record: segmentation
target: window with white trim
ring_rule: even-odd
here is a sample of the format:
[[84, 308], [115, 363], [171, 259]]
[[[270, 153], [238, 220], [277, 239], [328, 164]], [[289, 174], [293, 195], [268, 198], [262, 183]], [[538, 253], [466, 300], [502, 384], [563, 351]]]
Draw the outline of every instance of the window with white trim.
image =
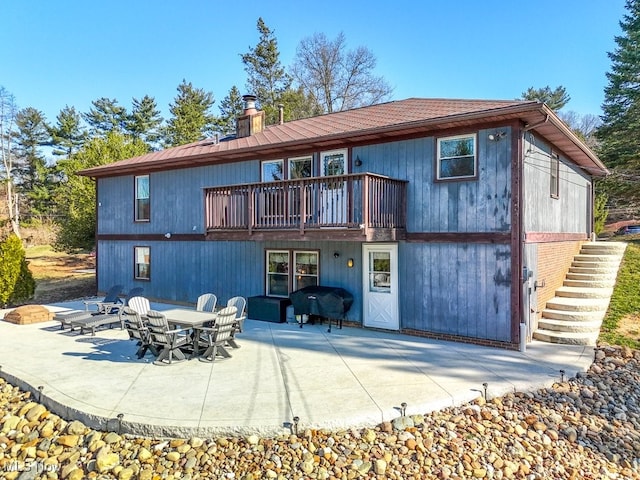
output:
[[469, 135], [460, 135], [442, 138], [438, 138], [437, 143], [437, 171], [436, 178], [439, 180], [462, 179], [469, 179], [477, 177], [477, 169], [476, 134]]
[[141, 280], [150, 280], [150, 247], [143, 246], [134, 247], [134, 278]]
[[271, 296], [284, 297], [288, 297], [289, 293], [309, 285], [318, 285], [319, 277], [319, 251], [288, 250], [266, 250], [266, 295]]
[[261, 172], [262, 182], [269, 182], [283, 180], [284, 178], [284, 164], [283, 160], [272, 160], [261, 162]]
[[149, 176], [150, 175], [134, 176], [135, 188], [135, 208], [134, 218], [136, 222], [149, 221], [150, 219], [150, 199]]

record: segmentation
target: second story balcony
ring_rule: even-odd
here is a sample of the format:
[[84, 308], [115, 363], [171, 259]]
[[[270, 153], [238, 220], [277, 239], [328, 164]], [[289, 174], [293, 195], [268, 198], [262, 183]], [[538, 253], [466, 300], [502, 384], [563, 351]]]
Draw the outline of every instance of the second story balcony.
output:
[[204, 194], [207, 238], [212, 240], [291, 239], [294, 234], [301, 240], [319, 239], [365, 241], [389, 241], [403, 238], [406, 227], [406, 186], [408, 182], [370, 173], [365, 173], [225, 186], [206, 188]]

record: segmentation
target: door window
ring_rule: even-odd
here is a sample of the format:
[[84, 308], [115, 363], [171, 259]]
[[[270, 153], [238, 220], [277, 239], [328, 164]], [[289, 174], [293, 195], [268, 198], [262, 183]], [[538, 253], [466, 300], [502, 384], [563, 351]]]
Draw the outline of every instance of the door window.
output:
[[369, 289], [373, 292], [390, 292], [391, 288], [391, 256], [390, 252], [369, 252]]

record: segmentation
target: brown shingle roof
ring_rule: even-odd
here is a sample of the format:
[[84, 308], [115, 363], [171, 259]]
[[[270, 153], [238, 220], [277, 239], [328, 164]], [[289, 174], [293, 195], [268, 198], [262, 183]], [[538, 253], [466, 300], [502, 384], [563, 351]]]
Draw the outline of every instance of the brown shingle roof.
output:
[[268, 126], [265, 130], [248, 137], [225, 139], [217, 143], [209, 139], [156, 152], [106, 165], [83, 170], [80, 174], [95, 177], [111, 176], [146, 171], [154, 171], [272, 156], [307, 152], [311, 150], [343, 147], [384, 138], [388, 140], [418, 133], [468, 125], [479, 122], [519, 120], [532, 125], [551, 116], [553, 121], [549, 124], [554, 132], [562, 130], [556, 137], [561, 139], [570, 149], [564, 152], [571, 158], [572, 154], [579, 156], [575, 161], [583, 166], [606, 172], [604, 166], [590, 150], [566, 128], [562, 129], [562, 122], [543, 103], [513, 100], [470, 100], [410, 98], [405, 100], [390, 102]]

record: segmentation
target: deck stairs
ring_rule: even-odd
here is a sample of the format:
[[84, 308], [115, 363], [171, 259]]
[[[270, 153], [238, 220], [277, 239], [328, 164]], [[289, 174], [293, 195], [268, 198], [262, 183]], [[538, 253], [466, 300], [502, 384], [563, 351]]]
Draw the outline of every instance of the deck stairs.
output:
[[538, 328], [533, 334], [534, 339], [554, 343], [581, 345], [595, 345], [603, 319], [606, 313], [616, 280], [618, 269], [626, 247], [625, 242], [590, 242], [584, 244], [579, 253], [575, 256], [564, 281], [563, 286], [556, 290], [555, 296], [548, 301], [538, 324]]

